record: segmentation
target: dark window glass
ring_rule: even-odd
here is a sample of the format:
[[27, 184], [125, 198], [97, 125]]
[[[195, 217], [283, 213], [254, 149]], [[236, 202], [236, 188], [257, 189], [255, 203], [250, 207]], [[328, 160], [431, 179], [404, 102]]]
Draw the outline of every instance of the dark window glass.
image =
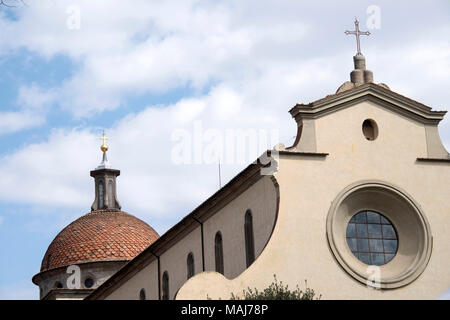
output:
[[385, 252], [392, 253], [396, 253], [397, 249], [397, 240], [383, 240], [384, 246], [384, 248]]
[[383, 234], [385, 239], [386, 238], [396, 239], [396, 233], [392, 225], [383, 225], [382, 228]]
[[367, 211], [367, 222], [370, 223], [380, 223], [380, 214], [371, 211]]
[[248, 209], [245, 215], [245, 227], [244, 225], [245, 233], [245, 238], [246, 260], [246, 264], [248, 268], [255, 260], [255, 258], [254, 241], [253, 226], [252, 212]]
[[166, 270], [163, 274], [162, 281], [162, 300], [169, 300], [169, 276], [167, 271]]
[[350, 237], [356, 237], [356, 225], [353, 223], [349, 223], [347, 229], [347, 236]]
[[365, 223], [358, 223], [357, 225], [356, 223], [357, 237], [360, 238], [366, 238], [368, 237], [368, 233], [367, 224]]
[[363, 122], [362, 129], [363, 133], [366, 138], [366, 139], [371, 141], [376, 139], [378, 134], [378, 130], [375, 121], [368, 119]]
[[139, 295], [139, 299], [142, 300], [146, 300], [146, 296], [145, 289], [141, 289]]
[[192, 252], [188, 254], [187, 259], [187, 279], [191, 278], [195, 273], [194, 261], [194, 257]]
[[398, 248], [398, 241], [397, 234], [391, 222], [385, 216], [373, 211], [363, 211], [356, 214], [351, 218], [346, 231], [347, 244], [354, 256], [364, 263], [370, 265], [383, 265], [392, 260], [396, 253]]
[[377, 239], [370, 239], [370, 252], [383, 252], [383, 240]]
[[113, 182], [110, 180], [108, 183], [108, 193], [109, 207], [114, 207], [114, 197], [113, 186]]
[[357, 246], [359, 251], [362, 252], [369, 252], [369, 246], [368, 239], [362, 238], [357, 238]]
[[368, 224], [367, 229], [368, 227], [368, 234], [370, 238], [380, 238], [382, 237], [381, 226], [380, 224]]
[[380, 215], [381, 222], [382, 224], [386, 224], [390, 225], [391, 223], [385, 218], [383, 217], [385, 216]]
[[356, 251], [357, 249], [356, 238], [347, 238], [347, 242], [349, 247], [351, 251]]
[[91, 278], [87, 278], [84, 283], [86, 288], [91, 288], [94, 284], [94, 280]]
[[370, 261], [370, 257], [369, 253], [359, 253], [359, 260], [366, 264], [371, 264]]
[[355, 215], [356, 216], [353, 216], [351, 220], [350, 221], [350, 222], [357, 223], [366, 223], [367, 221], [366, 217], [366, 213], [364, 211], [363, 213]]
[[216, 272], [218, 272], [222, 274], [224, 274], [224, 266], [223, 249], [223, 245], [222, 236], [220, 232], [220, 231], [216, 233], [215, 240], [215, 262]]
[[384, 255], [381, 253], [373, 253], [372, 252], [371, 257], [372, 264], [377, 265], [381, 265], [385, 264], [384, 259]]
[[99, 209], [103, 208], [104, 206], [104, 188], [102, 180], [101, 182], [100, 180], [98, 188], [99, 198]]

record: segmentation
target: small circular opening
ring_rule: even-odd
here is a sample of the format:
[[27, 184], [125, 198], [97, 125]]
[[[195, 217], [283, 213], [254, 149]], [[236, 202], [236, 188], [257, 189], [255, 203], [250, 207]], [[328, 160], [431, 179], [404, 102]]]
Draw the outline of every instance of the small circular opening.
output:
[[57, 289], [63, 288], [63, 284], [62, 283], [58, 281], [59, 282], [57, 282], [54, 284], [54, 288], [59, 288]]
[[370, 119], [368, 119], [363, 122], [362, 129], [364, 135], [367, 140], [372, 141], [376, 139], [378, 135], [378, 129], [377, 125], [375, 121]]
[[91, 278], [87, 278], [84, 283], [86, 288], [91, 288], [94, 284], [94, 280]]

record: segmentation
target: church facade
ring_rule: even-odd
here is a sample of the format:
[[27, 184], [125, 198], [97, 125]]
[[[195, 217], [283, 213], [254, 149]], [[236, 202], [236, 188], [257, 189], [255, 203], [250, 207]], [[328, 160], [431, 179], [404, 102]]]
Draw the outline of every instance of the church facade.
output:
[[[303, 286], [305, 282], [325, 299], [435, 299], [450, 287], [450, 253], [449, 249], [450, 237], [450, 156], [440, 140], [437, 126], [447, 112], [433, 110], [423, 104], [391, 91], [386, 84], [374, 84], [372, 72], [366, 69], [364, 56], [359, 52], [354, 58], [355, 69], [351, 73], [351, 80], [340, 86], [336, 93], [308, 104], [298, 104], [289, 111], [298, 126], [297, 138], [292, 146], [279, 145], [242, 171], [223, 187], [159, 238], [150, 227], [145, 228], [146, 240], [140, 240], [141, 249], [120, 260], [121, 265], [110, 271], [95, 286], [79, 295], [87, 299], [227, 299], [249, 287], [263, 289], [271, 283], [274, 275], [290, 287]], [[114, 197], [116, 171], [102, 167], [90, 174], [96, 179], [96, 198], [90, 214], [122, 212]], [[44, 290], [40, 297], [59, 298], [51, 287], [55, 280], [63, 277], [63, 269], [45, 268], [47, 253], [41, 271], [33, 280]], [[109, 258], [81, 265], [102, 264], [115, 263], [117, 257]], [[134, 231], [134, 221], [128, 230], [117, 230], [118, 234]], [[81, 261], [75, 259], [61, 264], [60, 268]], [[112, 189], [100, 188], [100, 183], [106, 185], [113, 180]]]
[[344, 83], [336, 93], [314, 102], [295, 106], [289, 111], [298, 125], [297, 139], [292, 147], [277, 146], [270, 154], [277, 167], [271, 174], [266, 170], [273, 164], [262, 161], [252, 164], [89, 295], [86, 299], [218, 299], [227, 299], [249, 287], [265, 288], [273, 281], [273, 275], [293, 288], [305, 282], [325, 299], [435, 299], [450, 287], [450, 253], [448, 249], [450, 220], [450, 157], [439, 138], [438, 127], [446, 112], [436, 111], [418, 102], [391, 91], [386, 84], [374, 84], [372, 72], [366, 69], [364, 56], [358, 53], [354, 58], [355, 69], [351, 72], [351, 81]]

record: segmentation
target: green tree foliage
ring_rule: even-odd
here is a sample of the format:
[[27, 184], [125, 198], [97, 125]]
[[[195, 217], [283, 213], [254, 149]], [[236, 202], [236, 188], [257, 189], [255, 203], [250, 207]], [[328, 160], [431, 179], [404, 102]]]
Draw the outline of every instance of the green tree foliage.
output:
[[319, 300], [321, 297], [321, 295], [317, 296], [313, 289], [308, 288], [307, 284], [305, 279], [306, 288], [304, 292], [297, 286], [295, 290], [290, 290], [287, 285], [283, 285], [282, 281], [278, 282], [275, 274], [274, 277], [274, 281], [266, 288], [262, 292], [255, 288], [251, 289], [250, 287], [243, 291], [243, 296], [237, 296], [232, 293], [231, 300]]

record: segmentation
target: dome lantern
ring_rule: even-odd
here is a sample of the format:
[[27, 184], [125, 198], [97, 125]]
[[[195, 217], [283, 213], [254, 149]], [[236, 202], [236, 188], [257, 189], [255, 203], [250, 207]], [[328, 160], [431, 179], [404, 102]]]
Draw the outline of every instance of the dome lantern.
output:
[[108, 161], [106, 153], [108, 149], [106, 142], [107, 138], [103, 132], [101, 139], [104, 141], [100, 148], [103, 153], [102, 163], [94, 170], [90, 172], [91, 177], [95, 178], [95, 198], [91, 208], [92, 211], [100, 210], [105, 209], [120, 210], [121, 206], [118, 200], [117, 201], [116, 177], [120, 175], [120, 170], [112, 169], [112, 168]]

